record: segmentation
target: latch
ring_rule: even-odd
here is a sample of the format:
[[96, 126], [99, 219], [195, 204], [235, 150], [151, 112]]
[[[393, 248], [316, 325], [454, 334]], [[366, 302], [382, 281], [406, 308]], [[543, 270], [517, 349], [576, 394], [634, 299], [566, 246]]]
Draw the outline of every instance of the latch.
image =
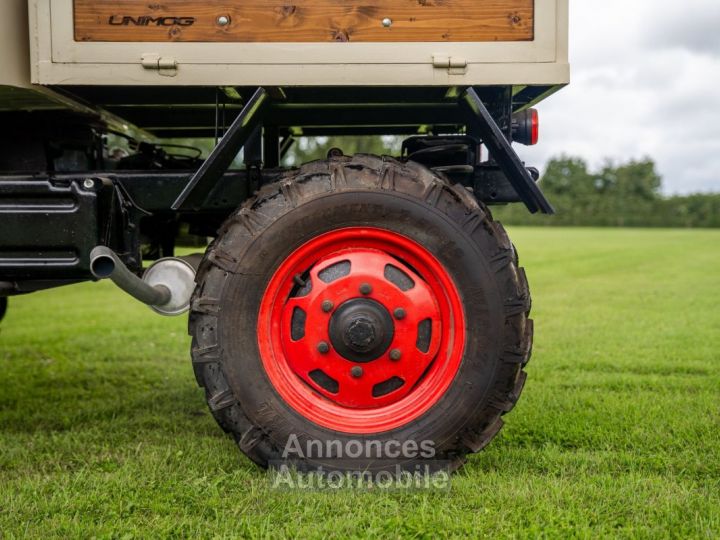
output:
[[432, 62], [434, 68], [441, 69], [447, 69], [449, 74], [456, 75], [461, 75], [467, 73], [467, 61], [465, 58], [457, 57], [453, 57], [446, 55], [433, 55]]
[[141, 64], [143, 68], [151, 70], [158, 70], [159, 75], [172, 77], [177, 74], [177, 61], [172, 57], [164, 57], [156, 53], [144, 53], [141, 58]]

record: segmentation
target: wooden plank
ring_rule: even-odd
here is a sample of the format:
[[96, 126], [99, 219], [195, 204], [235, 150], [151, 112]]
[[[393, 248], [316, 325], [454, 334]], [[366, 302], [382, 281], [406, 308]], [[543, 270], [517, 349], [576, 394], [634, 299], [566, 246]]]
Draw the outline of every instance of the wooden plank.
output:
[[[529, 41], [534, 39], [534, 0], [363, 0], [357, 3], [338, 0], [166, 0], [156, 2], [151, 0], [74, 0], [75, 41], [132, 42], [369, 42], [456, 42]], [[224, 16], [229, 18], [229, 23], [223, 26], [217, 20]], [[386, 17], [393, 22], [388, 28], [382, 25]]]

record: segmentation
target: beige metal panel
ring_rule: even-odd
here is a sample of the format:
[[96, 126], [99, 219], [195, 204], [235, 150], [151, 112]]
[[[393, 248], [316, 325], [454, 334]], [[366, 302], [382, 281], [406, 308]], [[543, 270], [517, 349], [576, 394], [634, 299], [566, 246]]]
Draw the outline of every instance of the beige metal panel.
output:
[[124, 64], [53, 64], [46, 62], [39, 64], [39, 77], [47, 84], [154, 85], [281, 86], [285, 85], [310, 86], [321, 84], [331, 86], [451, 86], [468, 84], [471, 79], [474, 85], [564, 85], [569, 78], [569, 66], [565, 64], [519, 64], [469, 65], [466, 75], [452, 75], [446, 70], [434, 69], [430, 66], [404, 65], [290, 65], [280, 67], [271, 65], [259, 65], [250, 70], [241, 65], [230, 65], [220, 66], [205, 64], [179, 67], [174, 76], [163, 76], [136, 65]]
[[46, 0], [29, 0], [30, 49], [32, 66], [31, 67], [31, 78], [33, 83], [38, 83], [38, 70], [40, 62], [51, 62], [52, 54], [51, 18], [50, 3]]
[[31, 62], [30, 47], [30, 35], [28, 23], [28, 0], [0, 0], [0, 111], [15, 110], [42, 110], [64, 108], [70, 108], [87, 113], [89, 109], [83, 105], [74, 102], [47, 89], [31, 85], [31, 66], [36, 63]]
[[30, 65], [27, 14], [27, 0], [0, 0], [0, 85], [15, 86], [30, 86]]
[[[567, 0], [536, 0], [535, 40], [531, 42], [459, 43], [127, 43], [96, 43], [74, 42], [72, 0], [31, 0], [38, 38], [33, 81], [43, 84], [204, 85], [370, 85], [563, 84], [568, 83], [567, 48]], [[141, 61], [145, 54], [177, 66], [176, 70], [155, 70], [142, 68]], [[433, 67], [433, 58], [445, 57], [467, 64], [467, 70]]]
[[[556, 51], [556, 57], [555, 62], [561, 64], [568, 64], [569, 60], [569, 0], [557, 0], [556, 24], [557, 26]], [[567, 81], [569, 84], [569, 76]]]

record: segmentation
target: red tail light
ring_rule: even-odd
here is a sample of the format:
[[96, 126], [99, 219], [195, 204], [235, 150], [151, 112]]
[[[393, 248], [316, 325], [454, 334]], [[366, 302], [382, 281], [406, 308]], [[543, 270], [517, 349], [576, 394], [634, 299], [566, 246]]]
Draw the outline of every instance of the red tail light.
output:
[[532, 108], [513, 114], [512, 120], [512, 135], [513, 141], [526, 145], [536, 145], [539, 139], [539, 115], [537, 110]]
[[539, 137], [539, 115], [537, 109], [530, 109], [531, 117], [531, 125], [532, 123], [531, 132], [531, 138], [530, 145], [534, 145], [538, 143]]

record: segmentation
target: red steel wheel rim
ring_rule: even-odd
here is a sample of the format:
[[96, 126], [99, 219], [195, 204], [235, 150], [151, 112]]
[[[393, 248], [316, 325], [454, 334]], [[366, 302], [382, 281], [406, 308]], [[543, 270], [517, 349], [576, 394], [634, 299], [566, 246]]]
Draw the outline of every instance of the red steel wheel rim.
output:
[[299, 247], [282, 262], [268, 283], [260, 305], [258, 324], [258, 343], [263, 366], [273, 386], [286, 403], [305, 418], [321, 426], [341, 432], [358, 434], [383, 432], [406, 425], [426, 412], [444, 395], [458, 371], [464, 349], [465, 335], [464, 313], [457, 288], [441, 263], [424, 247], [403, 235], [379, 228], [353, 227], [329, 232], [316, 237]]

